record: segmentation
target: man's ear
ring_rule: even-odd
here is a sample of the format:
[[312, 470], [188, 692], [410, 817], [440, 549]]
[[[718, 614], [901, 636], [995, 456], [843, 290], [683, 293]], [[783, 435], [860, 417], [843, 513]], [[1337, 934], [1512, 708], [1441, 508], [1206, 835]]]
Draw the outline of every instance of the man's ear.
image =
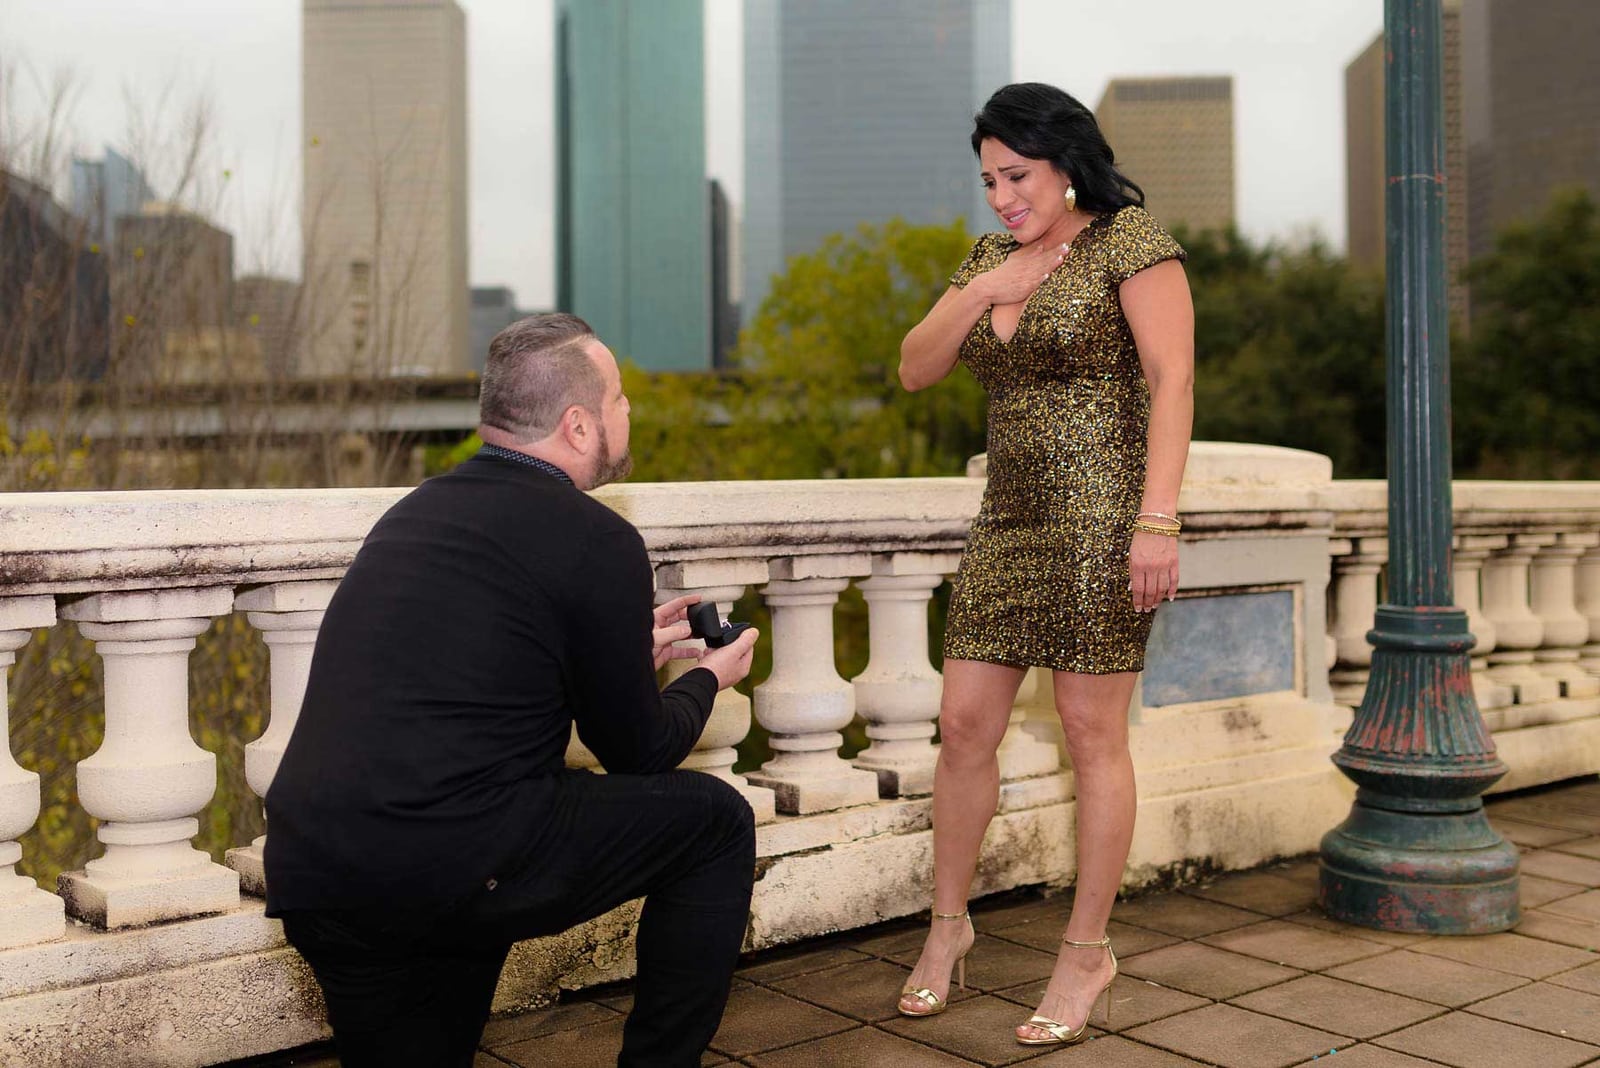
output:
[[585, 409], [578, 405], [572, 405], [563, 412], [561, 420], [562, 434], [568, 446], [581, 454], [586, 453], [592, 436], [589, 425], [589, 416]]

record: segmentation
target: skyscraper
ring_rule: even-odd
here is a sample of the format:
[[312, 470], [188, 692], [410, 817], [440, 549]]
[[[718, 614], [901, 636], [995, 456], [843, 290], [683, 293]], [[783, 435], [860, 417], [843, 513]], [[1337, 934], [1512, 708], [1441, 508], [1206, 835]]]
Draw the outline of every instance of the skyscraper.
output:
[[[1386, 196], [1384, 39], [1380, 33], [1345, 69], [1347, 185], [1347, 252], [1352, 263], [1384, 270], [1386, 253]], [[1468, 314], [1468, 289], [1460, 277], [1468, 255], [1467, 229], [1469, 180], [1463, 127], [1460, 0], [1444, 0], [1442, 7], [1443, 53], [1443, 106], [1446, 165], [1446, 267], [1451, 314], [1463, 317]]]
[[969, 139], [973, 114], [993, 91], [1010, 80], [1010, 0], [877, 0], [869, 6], [848, 0], [745, 0], [745, 181], [742, 306], [744, 322], [753, 320], [775, 274], [782, 272], [789, 257], [814, 251], [827, 236], [898, 216], [918, 224], [947, 223], [962, 217], [974, 233], [996, 228], [985, 201]]
[[721, 183], [712, 178], [708, 183], [711, 245], [712, 365], [717, 368], [729, 367], [739, 331], [739, 311], [731, 296], [736, 226], [728, 197]]
[[318, 375], [464, 372], [469, 364], [468, 302], [466, 18], [455, 0], [303, 0], [304, 272], [305, 348], [300, 371]]
[[618, 357], [654, 370], [708, 368], [712, 361], [711, 236], [706, 183], [702, 0], [558, 0], [556, 41], [558, 169], [557, 214], [557, 306], [587, 320]]
[[116, 220], [119, 216], [139, 214], [145, 202], [156, 199], [142, 172], [130, 161], [115, 150], [107, 148], [101, 161], [73, 158], [70, 175], [71, 212], [89, 224], [89, 241], [107, 250], [112, 249]]
[[1147, 209], [1165, 226], [1185, 226], [1192, 230], [1225, 228], [1235, 221], [1235, 187], [1232, 76], [1204, 77], [1117, 78], [1110, 81], [1096, 109], [1096, 117], [1115, 154], [1120, 169], [1145, 192]]
[[1540, 0], [1536, 3], [1501, 0], [1463, 0], [1461, 16], [1463, 110], [1470, 182], [1467, 201], [1469, 253], [1475, 258], [1491, 250], [1497, 233], [1509, 223], [1535, 215], [1544, 207], [1553, 191], [1563, 186], [1580, 186], [1600, 198], [1600, 10], [1595, 0]]

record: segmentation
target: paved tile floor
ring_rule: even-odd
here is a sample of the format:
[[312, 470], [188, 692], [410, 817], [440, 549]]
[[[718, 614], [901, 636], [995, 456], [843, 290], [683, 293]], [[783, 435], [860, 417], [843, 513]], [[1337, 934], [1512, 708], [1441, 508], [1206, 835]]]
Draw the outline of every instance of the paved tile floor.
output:
[[[1512, 932], [1464, 939], [1395, 934], [1347, 926], [1329, 920], [1315, 908], [1316, 860], [1305, 858], [1117, 904], [1110, 932], [1123, 969], [1113, 988], [1112, 1028], [1073, 1048], [1028, 1048], [1012, 1041], [1012, 1027], [1032, 1012], [1044, 989], [1071, 897], [1018, 892], [974, 903], [979, 939], [968, 962], [968, 989], [939, 1017], [906, 1020], [894, 1012], [895, 999], [919, 949], [925, 922], [901, 921], [750, 956], [737, 975], [725, 1019], [703, 1063], [772, 1068], [947, 1068], [1027, 1064], [1041, 1068], [1175, 1068], [1186, 1065], [1274, 1068], [1325, 1062], [1330, 1068], [1561, 1068], [1600, 1062], [1600, 783], [1592, 778], [1490, 803], [1494, 825], [1523, 850], [1522, 923]], [[608, 1068], [614, 1064], [631, 989], [626, 984], [584, 992], [549, 1008], [489, 1023], [477, 1068]], [[255, 1067], [337, 1068], [325, 1045], [247, 1063]]]

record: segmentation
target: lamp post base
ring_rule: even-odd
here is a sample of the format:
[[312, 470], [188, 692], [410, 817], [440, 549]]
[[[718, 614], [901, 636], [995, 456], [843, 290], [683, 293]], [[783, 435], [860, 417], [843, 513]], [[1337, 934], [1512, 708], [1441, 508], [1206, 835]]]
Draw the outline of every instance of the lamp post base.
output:
[[1492, 829], [1479, 799], [1421, 801], [1383, 797], [1363, 788], [1345, 822], [1324, 837], [1321, 844], [1319, 901], [1329, 918], [1389, 931], [1437, 934], [1481, 934], [1507, 930], [1519, 922], [1518, 850]]

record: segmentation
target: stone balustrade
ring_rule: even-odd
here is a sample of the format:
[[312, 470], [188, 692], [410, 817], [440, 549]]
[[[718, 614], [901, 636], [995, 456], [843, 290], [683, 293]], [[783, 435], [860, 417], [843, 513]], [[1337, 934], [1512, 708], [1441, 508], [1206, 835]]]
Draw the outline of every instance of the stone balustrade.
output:
[[[233, 843], [222, 865], [193, 846], [197, 815], [212, 797], [218, 760], [188, 735], [188, 650], [213, 618], [240, 612], [269, 647], [270, 706], [260, 738], [240, 738], [248, 788], [264, 795], [297, 716], [317, 629], [336, 583], [373, 522], [404, 490], [236, 491], [0, 495], [0, 670], [37, 630], [70, 620], [92, 642], [105, 679], [106, 741], [76, 767], [82, 806], [97, 819], [101, 854], [48, 889], [13, 871], [39, 810], [38, 777], [0, 756], [0, 1063], [52, 1065], [141, 1062], [196, 1065], [296, 1045], [326, 1033], [314, 982], [262, 909], [264, 838]], [[772, 671], [746, 695], [723, 692], [688, 766], [739, 788], [757, 814], [759, 866], [748, 944], [754, 949], [924, 910], [931, 890], [930, 800], [940, 698], [928, 606], [954, 570], [984, 484], [971, 478], [608, 486], [597, 495], [640, 528], [655, 565], [657, 601], [693, 591], [723, 609], [756, 590], [771, 612]], [[1133, 888], [1309, 851], [1348, 809], [1350, 786], [1328, 763], [1369, 659], [1363, 649], [1387, 551], [1382, 483], [1333, 483], [1327, 459], [1289, 449], [1198, 443], [1183, 493], [1182, 594], [1158, 613], [1147, 666], [1128, 716], [1142, 795], [1126, 883]], [[1464, 604], [1491, 624], [1475, 652], [1501, 750], [1517, 785], [1600, 770], [1600, 633], [1600, 486], [1461, 483], [1457, 581], [1484, 583]], [[1073, 881], [1074, 782], [1062, 754], [1047, 671], [1026, 679], [1001, 748], [1002, 799], [979, 866], [977, 892]], [[556, 991], [630, 974], [632, 905], [558, 936], [516, 947], [496, 998], [501, 1010], [534, 1005]], [[834, 660], [835, 606], [853, 584], [867, 602], [869, 657], [864, 671], [845, 679]], [[737, 773], [737, 746], [758, 723], [773, 756]], [[869, 744], [853, 756], [841, 747], [843, 729], [859, 716]], [[568, 762], [594, 762], [575, 739]]]
[[[1509, 771], [1493, 790], [1514, 789], [1600, 770], [1600, 664], [1594, 654], [1600, 627], [1600, 482], [1532, 483], [1461, 481], [1454, 484], [1455, 535], [1453, 565], [1456, 603], [1465, 610], [1476, 641], [1471, 653], [1477, 701]], [[1337, 482], [1323, 499], [1334, 514], [1332, 612], [1328, 630], [1337, 637], [1337, 660], [1332, 675], [1335, 699], [1352, 707], [1361, 700], [1372, 649], [1365, 641], [1388, 553], [1385, 489], [1383, 482]]]

